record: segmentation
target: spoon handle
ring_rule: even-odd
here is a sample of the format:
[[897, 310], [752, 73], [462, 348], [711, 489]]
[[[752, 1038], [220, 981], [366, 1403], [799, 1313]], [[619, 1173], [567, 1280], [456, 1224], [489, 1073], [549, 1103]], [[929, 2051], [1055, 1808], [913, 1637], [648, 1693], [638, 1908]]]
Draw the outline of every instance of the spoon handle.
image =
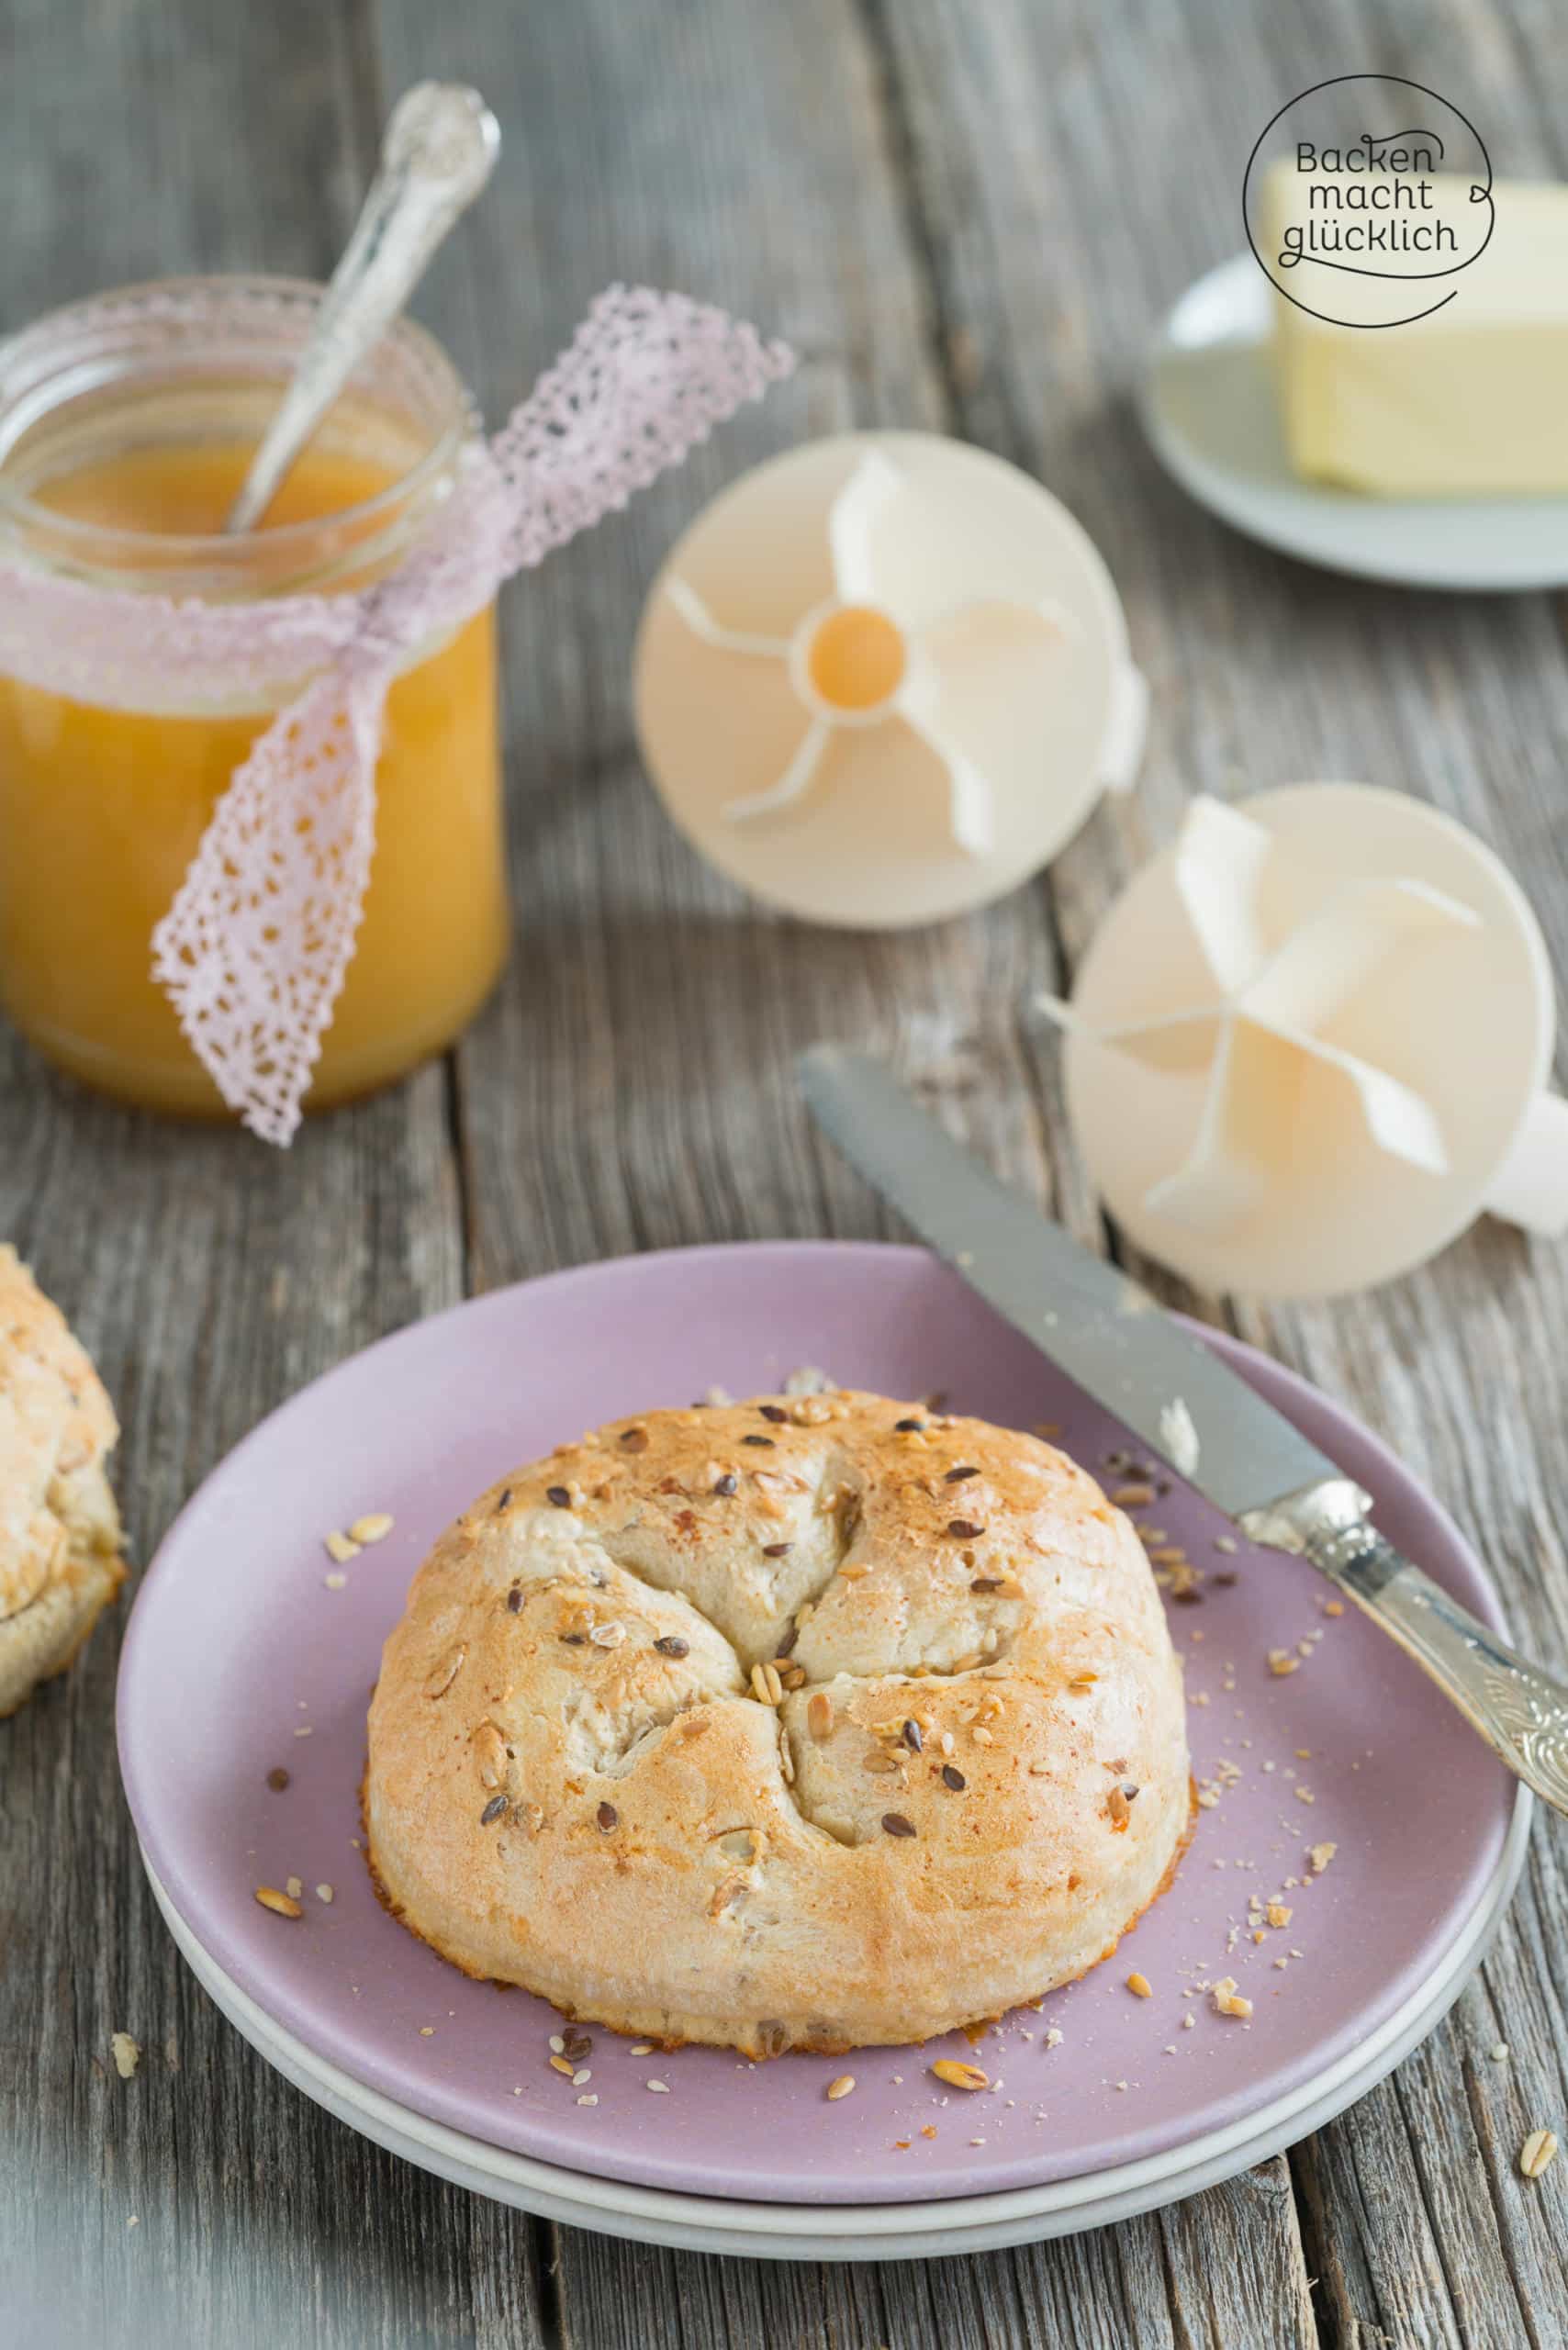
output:
[[388, 121], [378, 170], [345, 251], [327, 289], [291, 380], [223, 526], [227, 534], [253, 528], [301, 450], [358, 364], [397, 316], [433, 252], [487, 180], [498, 151], [499, 126], [477, 92], [463, 86], [428, 82], [414, 86], [399, 100]]

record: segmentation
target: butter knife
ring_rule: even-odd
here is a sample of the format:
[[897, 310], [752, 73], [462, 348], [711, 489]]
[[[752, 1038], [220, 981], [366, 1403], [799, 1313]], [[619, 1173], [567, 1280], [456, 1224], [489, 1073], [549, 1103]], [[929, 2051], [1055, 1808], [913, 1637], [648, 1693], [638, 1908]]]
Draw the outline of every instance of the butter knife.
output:
[[1371, 1521], [1372, 1497], [1122, 1270], [1094, 1256], [971, 1158], [878, 1062], [846, 1048], [823, 1043], [805, 1052], [799, 1064], [803, 1094], [819, 1125], [858, 1171], [1002, 1318], [1019, 1330], [1146, 1444], [1169, 1458], [1161, 1416], [1180, 1398], [1199, 1438], [1197, 1465], [1188, 1477], [1254, 1541], [1304, 1557], [1407, 1651], [1517, 1776], [1558, 1811], [1568, 1815], [1568, 1689], [1522, 1657], [1395, 1550]]

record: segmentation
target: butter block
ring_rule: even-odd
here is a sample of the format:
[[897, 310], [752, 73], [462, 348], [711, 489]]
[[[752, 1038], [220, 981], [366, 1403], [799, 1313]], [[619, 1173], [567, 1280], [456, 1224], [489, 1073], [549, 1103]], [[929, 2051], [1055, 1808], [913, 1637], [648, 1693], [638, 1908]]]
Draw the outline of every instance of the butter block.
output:
[[[1499, 182], [1493, 189], [1495, 224], [1486, 249], [1453, 274], [1399, 283], [1300, 262], [1286, 278], [1302, 301], [1338, 312], [1339, 323], [1312, 316], [1276, 293], [1275, 356], [1282, 419], [1291, 467], [1304, 477], [1391, 498], [1568, 492], [1568, 185]], [[1478, 218], [1468, 177], [1439, 174], [1427, 180], [1432, 197], [1419, 222], [1446, 224], [1462, 253], [1475, 249]], [[1301, 219], [1299, 181], [1288, 163], [1271, 172], [1263, 194], [1264, 252], [1272, 266], [1289, 221]], [[1392, 325], [1373, 323], [1450, 292], [1455, 297], [1424, 318]], [[1444, 254], [1400, 256], [1410, 268], [1441, 269]]]

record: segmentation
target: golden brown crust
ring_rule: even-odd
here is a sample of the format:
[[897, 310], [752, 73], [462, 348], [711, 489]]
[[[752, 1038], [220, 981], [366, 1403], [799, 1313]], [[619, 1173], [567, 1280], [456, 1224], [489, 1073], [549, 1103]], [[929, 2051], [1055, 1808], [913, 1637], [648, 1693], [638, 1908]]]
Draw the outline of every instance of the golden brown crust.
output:
[[10, 1247], [0, 1246], [0, 1717], [15, 1710], [40, 1680], [67, 1668], [123, 1577], [118, 1518], [103, 1464], [118, 1436], [113, 1410], [88, 1357]]
[[1179, 1672], [1142, 1545], [1091, 1478], [1040, 1440], [869, 1395], [841, 1393], [640, 1416], [503, 1479], [441, 1539], [416, 1578], [372, 1703], [365, 1811], [371, 1861], [393, 1913], [467, 1973], [527, 1985], [567, 2011], [665, 2041], [711, 2041], [758, 2053], [922, 2039], [1036, 1995], [1096, 1964], [1163, 1886], [1189, 1827], [1189, 1778]]

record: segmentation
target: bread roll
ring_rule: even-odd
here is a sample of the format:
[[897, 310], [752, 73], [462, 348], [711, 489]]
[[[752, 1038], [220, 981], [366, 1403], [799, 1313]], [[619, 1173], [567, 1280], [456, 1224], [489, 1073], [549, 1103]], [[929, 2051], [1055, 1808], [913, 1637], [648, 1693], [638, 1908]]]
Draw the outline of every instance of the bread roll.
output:
[[123, 1579], [119, 1519], [103, 1465], [119, 1433], [112, 1408], [88, 1357], [9, 1246], [0, 1246], [0, 1718], [17, 1710], [41, 1680], [69, 1666]]
[[1078, 1975], [1104, 1957], [1168, 1880], [1190, 1827], [1190, 1779], [1180, 1673], [1144, 1547], [1090, 1476], [1039, 1439], [860, 1393], [645, 1413], [507, 1475], [443, 1536], [420, 1571], [386, 1651], [370, 1713], [365, 1807], [370, 1861], [394, 1914], [465, 1973], [526, 1986], [570, 2015], [670, 2042], [711, 2042], [756, 2054], [916, 2041], [999, 2012]]

